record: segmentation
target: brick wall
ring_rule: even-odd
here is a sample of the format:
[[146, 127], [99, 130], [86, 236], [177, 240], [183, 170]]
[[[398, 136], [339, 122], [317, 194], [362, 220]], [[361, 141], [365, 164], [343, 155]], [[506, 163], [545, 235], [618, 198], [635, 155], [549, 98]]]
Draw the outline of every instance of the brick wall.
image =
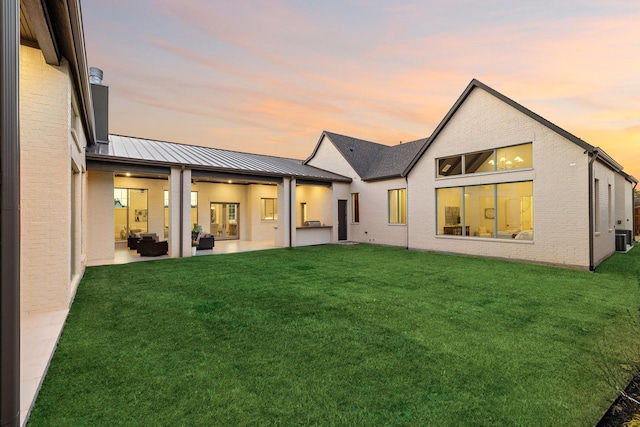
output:
[[[75, 122], [77, 137], [71, 136], [74, 90], [66, 60], [56, 67], [46, 64], [40, 50], [20, 45], [21, 165], [21, 310], [26, 313], [43, 312], [68, 308], [84, 266], [84, 247], [81, 243], [85, 228], [82, 184], [85, 180], [84, 147], [86, 140], [81, 124]], [[75, 178], [75, 186], [71, 182], [74, 167], [80, 176]], [[75, 216], [72, 233], [72, 208]], [[75, 196], [70, 195], [73, 187]]]
[[[327, 137], [324, 137], [314, 157], [308, 164], [316, 167], [349, 177], [353, 179], [349, 187], [349, 193], [360, 193], [360, 223], [352, 223], [352, 209], [350, 195], [345, 194], [341, 196], [348, 200], [348, 239], [353, 241], [395, 246], [407, 246], [407, 226], [403, 224], [388, 224], [388, 190], [406, 188], [407, 184], [404, 178], [399, 178], [380, 181], [363, 182], [357, 174]], [[337, 213], [337, 203], [334, 209]]]
[[88, 184], [89, 188], [88, 195], [88, 233], [89, 237], [87, 247], [87, 256], [89, 261], [110, 260], [114, 258], [114, 232], [113, 228], [114, 220], [114, 178], [112, 172], [98, 171], [92, 170], [88, 172]]
[[[594, 212], [597, 210], [597, 215], [594, 213], [594, 222], [597, 222], [597, 227], [594, 231], [594, 265], [598, 264], [615, 251], [615, 216], [616, 196], [615, 185], [616, 181], [614, 172], [596, 160], [593, 165], [594, 189]], [[595, 199], [596, 190], [595, 186], [597, 183], [599, 194], [598, 200]], [[611, 194], [609, 198], [609, 186], [611, 186]]]
[[[409, 187], [410, 247], [429, 250], [562, 264], [583, 267], [589, 266], [588, 213], [588, 158], [583, 149], [484, 91], [476, 87], [419, 162], [409, 176]], [[436, 236], [435, 188], [533, 180], [534, 238], [533, 242], [524, 241]], [[533, 142], [533, 168], [529, 170], [436, 179], [435, 158], [518, 144]]]

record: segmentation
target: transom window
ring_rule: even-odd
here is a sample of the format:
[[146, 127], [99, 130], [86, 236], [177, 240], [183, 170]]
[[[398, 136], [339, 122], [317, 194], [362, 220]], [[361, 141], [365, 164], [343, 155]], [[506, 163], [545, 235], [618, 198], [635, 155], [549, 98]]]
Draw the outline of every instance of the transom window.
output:
[[532, 168], [532, 143], [528, 143], [518, 145], [446, 157], [436, 159], [437, 176], [439, 178], [467, 174], [484, 173], [528, 168]]

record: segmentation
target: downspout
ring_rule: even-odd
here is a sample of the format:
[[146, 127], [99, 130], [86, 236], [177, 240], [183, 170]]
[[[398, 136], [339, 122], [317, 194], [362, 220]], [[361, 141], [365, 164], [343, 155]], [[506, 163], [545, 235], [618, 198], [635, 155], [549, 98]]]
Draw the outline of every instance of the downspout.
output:
[[409, 177], [405, 176], [406, 190], [406, 208], [405, 206], [406, 212], [406, 248], [408, 251], [409, 247], [409, 193], [408, 182], [408, 178]]
[[594, 210], [593, 203], [594, 205], [593, 196], [593, 164], [600, 154], [598, 150], [595, 148], [591, 158], [589, 161], [588, 174], [589, 183], [588, 187], [589, 197], [589, 271], [595, 271], [594, 262], [594, 223], [593, 225]]
[[0, 191], [0, 422], [0, 426], [18, 426], [20, 419], [20, 232], [20, 167], [19, 94], [19, 0], [8, 0], [0, 4]]
[[183, 244], [184, 232], [183, 228], [184, 208], [184, 174], [185, 166], [183, 165], [180, 172], [180, 212], [179, 216], [180, 226], [180, 257], [181, 259], [183, 256]]
[[632, 222], [632, 241], [630, 242], [632, 246], [634, 242], [636, 234], [635, 221], [635, 190], [638, 184], [636, 181], [631, 191], [631, 200], [632, 210], [631, 214]]
[[294, 178], [292, 177], [291, 177], [289, 182], [290, 192], [290, 197], [288, 205], [289, 213], [289, 219], [288, 223], [289, 231], [289, 247], [292, 247], [292, 229], [293, 231], [292, 222], [293, 219], [292, 214], [292, 205], [294, 188], [292, 184]]

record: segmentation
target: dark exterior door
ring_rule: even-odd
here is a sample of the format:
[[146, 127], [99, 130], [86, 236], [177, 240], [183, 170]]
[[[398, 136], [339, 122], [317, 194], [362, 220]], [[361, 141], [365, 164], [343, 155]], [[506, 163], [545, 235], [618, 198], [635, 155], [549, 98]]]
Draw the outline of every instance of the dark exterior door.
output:
[[347, 200], [338, 200], [338, 240], [347, 240]]

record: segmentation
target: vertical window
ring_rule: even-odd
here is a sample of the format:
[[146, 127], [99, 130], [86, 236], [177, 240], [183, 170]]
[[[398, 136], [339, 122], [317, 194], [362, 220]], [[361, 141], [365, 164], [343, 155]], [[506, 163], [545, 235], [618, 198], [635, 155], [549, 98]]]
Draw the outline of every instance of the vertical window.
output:
[[132, 233], [148, 232], [148, 190], [144, 189], [120, 188], [114, 188], [114, 204], [115, 240], [125, 240]]
[[437, 216], [437, 234], [462, 235], [461, 221], [462, 209], [462, 201], [463, 187], [456, 187], [454, 188], [444, 188], [436, 190]]
[[169, 219], [169, 190], [164, 190], [164, 237], [168, 239]]
[[198, 225], [198, 192], [192, 191], [191, 192], [190, 196], [191, 216], [191, 221], [193, 225], [192, 229], [195, 229], [196, 225]]
[[497, 184], [497, 210], [498, 214], [496, 218], [497, 230], [498, 230], [497, 237], [506, 239], [533, 240], [533, 183], [530, 181], [524, 182], [501, 184]]
[[301, 225], [304, 225], [307, 220], [307, 206], [306, 202], [302, 202], [301, 204], [300, 202], [300, 211]]
[[388, 191], [389, 211], [389, 223], [394, 224], [406, 224], [406, 189], [396, 189]]
[[359, 223], [359, 216], [360, 206], [359, 197], [359, 193], [353, 193], [351, 194], [352, 206], [352, 222], [355, 223]]
[[228, 220], [231, 221], [236, 221], [236, 217], [237, 213], [236, 210], [237, 205], [235, 204], [229, 204], [227, 205], [228, 209]]
[[494, 219], [496, 215], [495, 208], [495, 185], [480, 185], [478, 186], [464, 187], [464, 223], [465, 229], [462, 233], [465, 235], [483, 237], [492, 237], [495, 223]]
[[600, 191], [599, 187], [600, 181], [597, 179], [595, 179], [594, 188], [594, 206], [595, 204], [594, 213], [594, 232], [600, 232]]
[[261, 221], [272, 221], [277, 220], [277, 199], [273, 198], [261, 198]]

